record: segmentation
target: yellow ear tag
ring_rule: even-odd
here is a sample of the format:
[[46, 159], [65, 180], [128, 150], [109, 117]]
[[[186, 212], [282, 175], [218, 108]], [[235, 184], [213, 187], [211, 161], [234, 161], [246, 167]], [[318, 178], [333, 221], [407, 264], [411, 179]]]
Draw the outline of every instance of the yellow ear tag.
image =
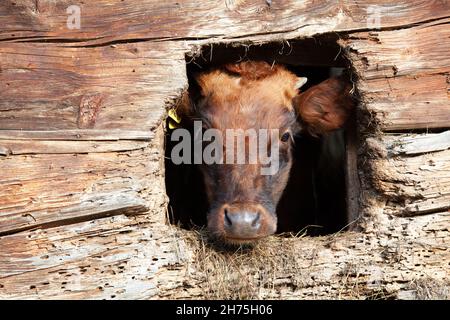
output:
[[181, 119], [176, 112], [176, 110], [175, 109], [171, 109], [168, 111], [169, 121], [169, 129], [174, 129], [179, 127], [179, 125], [178, 125], [181, 121]]

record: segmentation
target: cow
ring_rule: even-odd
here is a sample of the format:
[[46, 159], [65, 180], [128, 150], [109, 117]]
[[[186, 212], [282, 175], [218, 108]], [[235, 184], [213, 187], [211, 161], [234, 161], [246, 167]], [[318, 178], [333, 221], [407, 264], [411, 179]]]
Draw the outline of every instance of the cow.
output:
[[331, 77], [303, 92], [299, 89], [308, 79], [299, 77], [282, 65], [269, 63], [262, 61], [246, 61], [235, 63], [230, 63], [197, 73], [194, 77], [197, 94], [186, 95], [176, 111], [185, 124], [200, 119], [204, 129], [213, 128], [221, 132], [231, 129], [278, 129], [278, 158], [279, 166], [275, 174], [261, 175], [261, 164], [199, 164], [207, 201], [207, 229], [212, 236], [228, 244], [249, 244], [275, 233], [277, 229], [277, 214], [276, 209], [288, 181], [293, 161], [294, 136], [301, 133], [313, 136], [320, 136], [344, 126], [354, 106], [354, 100], [351, 94], [351, 84], [342, 77]]

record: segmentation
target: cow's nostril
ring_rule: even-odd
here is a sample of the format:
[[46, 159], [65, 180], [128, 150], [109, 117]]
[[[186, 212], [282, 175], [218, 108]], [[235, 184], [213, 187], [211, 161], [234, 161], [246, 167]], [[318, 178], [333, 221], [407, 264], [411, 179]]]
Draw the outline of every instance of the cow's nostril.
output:
[[262, 226], [263, 220], [263, 213], [259, 212], [259, 210], [249, 211], [239, 208], [235, 210], [228, 208], [223, 210], [224, 218], [223, 216], [224, 230], [227, 237], [237, 239], [252, 239], [260, 237], [260, 231]]
[[259, 211], [256, 215], [256, 216], [252, 222], [251, 225], [254, 228], [259, 228], [260, 224], [260, 214]]
[[228, 213], [228, 210], [226, 209], [224, 209], [224, 218], [225, 224], [227, 227], [231, 227], [232, 226], [232, 222]]

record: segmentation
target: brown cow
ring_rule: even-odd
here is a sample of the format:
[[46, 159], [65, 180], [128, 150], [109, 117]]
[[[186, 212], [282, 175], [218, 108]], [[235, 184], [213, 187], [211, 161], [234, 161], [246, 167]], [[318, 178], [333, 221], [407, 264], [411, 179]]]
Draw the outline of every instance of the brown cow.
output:
[[265, 62], [248, 61], [235, 64], [230, 64], [197, 74], [195, 78], [200, 90], [200, 95], [189, 99], [176, 111], [185, 119], [194, 119], [201, 120], [205, 128], [214, 128], [223, 132], [227, 129], [243, 129], [256, 128], [279, 129], [279, 169], [274, 175], [260, 175], [260, 164], [204, 164], [200, 166], [204, 181], [209, 207], [207, 218], [207, 226], [211, 234], [227, 243], [249, 243], [274, 233], [277, 227], [276, 207], [286, 186], [293, 160], [293, 136], [302, 131], [312, 135], [319, 135], [339, 128], [343, 126], [354, 103], [349, 92], [352, 86], [342, 78], [330, 78], [302, 93], [298, 89], [307, 79], [298, 77], [281, 65], [271, 65]]

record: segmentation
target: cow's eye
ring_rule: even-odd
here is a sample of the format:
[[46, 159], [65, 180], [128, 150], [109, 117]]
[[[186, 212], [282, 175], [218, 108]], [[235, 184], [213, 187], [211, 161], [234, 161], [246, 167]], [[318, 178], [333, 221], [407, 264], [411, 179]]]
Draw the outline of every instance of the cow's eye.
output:
[[288, 132], [286, 132], [281, 136], [280, 140], [285, 143], [285, 142], [289, 141], [289, 140], [291, 136], [292, 135]]

